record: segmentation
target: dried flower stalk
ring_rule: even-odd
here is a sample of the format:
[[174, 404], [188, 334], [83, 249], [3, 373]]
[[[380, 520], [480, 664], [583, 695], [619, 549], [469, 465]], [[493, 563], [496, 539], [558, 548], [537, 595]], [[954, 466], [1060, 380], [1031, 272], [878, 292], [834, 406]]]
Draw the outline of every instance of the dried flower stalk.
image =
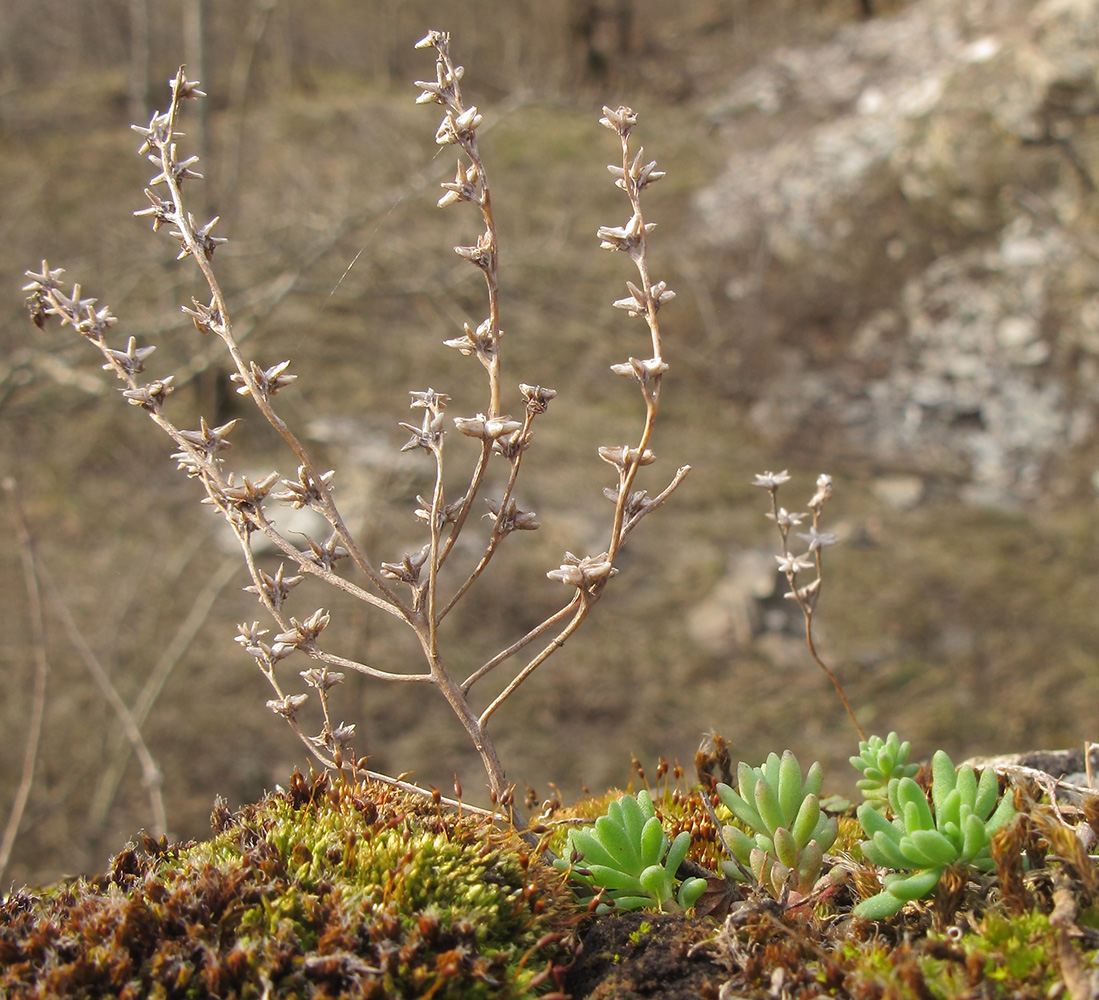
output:
[[[823, 549], [837, 542], [837, 534], [820, 530], [823, 507], [833, 494], [833, 481], [831, 475], [821, 473], [816, 480], [816, 489], [808, 504], [809, 512], [790, 512], [778, 505], [778, 489], [791, 478], [787, 470], [776, 473], [769, 471], [755, 475], [753, 485], [768, 490], [771, 508], [766, 516], [775, 523], [781, 542], [781, 554], [776, 556], [779, 571], [785, 576], [790, 590], [783, 596], [796, 602], [803, 616], [805, 641], [811, 657], [828, 678], [838, 695], [861, 741], [865, 741], [866, 737], [838, 677], [819, 654], [813, 632], [813, 620], [823, 581]], [[800, 525], [807, 518], [811, 519], [807, 531], [796, 533], [807, 545], [806, 553], [794, 555], [790, 547], [790, 529]], [[813, 570], [816, 574], [811, 582], [798, 585], [798, 575], [804, 570]]]
[[[135, 213], [179, 242], [178, 260], [193, 259], [207, 285], [210, 300], [183, 307], [199, 334], [219, 337], [235, 368], [231, 378], [287, 444], [297, 467], [293, 477], [274, 472], [256, 481], [225, 471], [224, 458], [236, 420], [212, 428], [203, 418], [194, 430], [178, 427], [166, 414], [174, 376], [143, 380], [153, 346], [139, 347], [132, 336], [122, 351], [107, 342], [117, 319], [74, 286], [68, 295], [61, 284], [62, 271], [44, 262], [25, 288], [31, 320], [41, 328], [50, 316], [69, 326], [100, 351], [128, 403], [143, 410], [174, 441], [178, 468], [202, 484], [205, 502], [223, 515], [238, 539], [252, 582], [248, 589], [263, 604], [275, 626], [241, 622], [236, 639], [266, 677], [274, 693], [267, 706], [285, 719], [315, 758], [327, 767], [370, 773], [354, 751], [355, 725], [334, 722], [329, 697], [349, 671], [392, 682], [433, 685], [444, 695], [481, 756], [494, 802], [520, 824], [511, 789], [488, 729], [489, 719], [514, 691], [574, 633], [604, 592], [626, 537], [646, 514], [662, 505], [689, 470], [684, 465], [656, 497], [633, 487], [640, 467], [654, 462], [650, 447], [666, 370], [657, 311], [675, 297], [664, 282], [650, 279], [647, 238], [654, 226], [642, 216], [641, 193], [664, 175], [629, 144], [638, 118], [630, 108], [605, 109], [601, 122], [619, 136], [622, 159], [608, 169], [629, 200], [631, 214], [625, 225], [599, 227], [600, 246], [629, 254], [638, 276], [615, 306], [646, 322], [652, 356], [611, 366], [613, 371], [638, 383], [646, 411], [637, 443], [601, 447], [598, 455], [616, 469], [617, 485], [605, 491], [614, 506], [605, 550], [581, 557], [570, 553], [546, 576], [571, 590], [562, 607], [461, 679], [455, 676], [439, 644], [439, 625], [481, 577], [506, 537], [540, 527], [535, 512], [518, 509], [514, 492], [524, 457], [533, 439], [533, 425], [557, 394], [552, 389], [520, 382], [521, 418], [503, 412], [497, 234], [487, 172], [476, 141], [482, 115], [462, 98], [463, 69], [451, 60], [448, 34], [432, 30], [416, 46], [436, 52], [436, 79], [417, 82], [420, 103], [441, 105], [444, 114], [435, 141], [458, 149], [455, 179], [441, 185], [440, 208], [467, 202], [479, 212], [483, 232], [454, 252], [481, 271], [486, 287], [486, 319], [444, 344], [478, 360], [488, 381], [483, 413], [451, 419], [458, 432], [481, 443], [464, 493], [452, 499], [444, 487], [448, 395], [430, 388], [411, 392], [411, 407], [419, 419], [399, 425], [411, 435], [402, 450], [427, 453], [435, 468], [433, 488], [414, 513], [426, 526], [427, 540], [421, 548], [385, 562], [370, 556], [350, 533], [333, 496], [334, 470], [323, 471], [276, 410], [275, 397], [294, 383], [290, 359], [266, 364], [244, 354], [212, 262], [225, 237], [212, 235], [218, 218], [199, 224], [185, 206], [183, 186], [201, 178], [195, 157], [179, 153], [176, 121], [184, 101], [206, 96], [181, 68], [172, 80], [169, 108], [135, 129], [143, 137], [139, 152], [157, 168], [145, 192], [149, 205]], [[295, 589], [309, 575], [403, 621], [418, 638], [427, 669], [414, 674], [383, 668], [331, 653], [325, 644], [332, 617], [324, 607], [291, 616]], [[480, 497], [487, 506], [492, 526], [480, 557], [452, 593], [443, 594], [441, 572]], [[329, 538], [293, 544], [267, 515], [271, 503], [317, 510], [331, 527]], [[470, 693], [476, 683], [519, 654], [527, 659], [485, 708], [474, 710]], [[258, 531], [286, 559], [273, 574], [260, 567], [251, 540]], [[501, 497], [481, 497], [491, 461], [506, 461], [509, 473]], [[289, 691], [282, 662], [300, 652], [315, 662], [298, 673], [308, 691]], [[298, 719], [311, 691], [316, 694], [324, 724], [315, 736], [307, 733]], [[362, 586], [352, 581], [341, 564], [349, 564], [366, 580]]]

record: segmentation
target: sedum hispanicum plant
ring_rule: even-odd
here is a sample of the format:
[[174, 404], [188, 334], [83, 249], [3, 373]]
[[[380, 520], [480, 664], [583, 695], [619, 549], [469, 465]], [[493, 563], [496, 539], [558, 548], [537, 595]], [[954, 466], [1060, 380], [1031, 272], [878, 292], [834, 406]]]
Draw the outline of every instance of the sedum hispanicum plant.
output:
[[883, 891], [860, 902], [854, 914], [879, 920], [899, 912], [906, 902], [928, 896], [936, 889], [945, 871], [953, 866], [987, 872], [996, 867], [990, 855], [991, 835], [1011, 820], [1015, 812], [1012, 794], [1000, 797], [997, 776], [993, 768], [985, 768], [978, 779], [972, 766], [966, 764], [956, 771], [952, 759], [941, 749], [932, 758], [931, 804], [921, 787], [911, 777], [893, 778], [888, 782], [888, 802], [894, 817], [891, 821], [869, 801], [858, 808], [858, 819], [869, 840], [861, 842], [862, 854], [875, 865], [894, 870], [883, 878]]
[[850, 762], [863, 776], [856, 783], [866, 802], [874, 808], [884, 812], [889, 809], [888, 790], [890, 781], [895, 778], [914, 777], [920, 768], [916, 763], [907, 763], [911, 747], [908, 741], [901, 742], [896, 732], [892, 730], [884, 741], [880, 736], [873, 735], [859, 743], [859, 754], [849, 757]]
[[573, 878], [596, 889], [603, 889], [597, 912], [648, 908], [671, 911], [691, 909], [708, 885], [704, 878], [688, 877], [677, 887], [677, 870], [686, 857], [690, 844], [690, 832], [682, 830], [670, 844], [649, 793], [642, 789], [636, 796], [625, 794], [608, 804], [606, 814], [598, 818], [593, 826], [568, 830], [569, 860], [557, 859], [554, 863], [560, 870], [569, 870]]
[[736, 819], [747, 827], [752, 836], [732, 824], [723, 828], [724, 839], [735, 860], [721, 863], [726, 876], [741, 882], [748, 881], [749, 875], [779, 898], [789, 891], [804, 895], [811, 891], [821, 871], [824, 853], [834, 844], [838, 831], [838, 821], [822, 812], [819, 803], [823, 768], [815, 761], [803, 777], [796, 755], [786, 749], [781, 758], [772, 752], [761, 767], [752, 767], [743, 762], [738, 765], [738, 790], [724, 783], [717, 783], [716, 793]]
[[[815, 492], [808, 503], [808, 512], [790, 512], [778, 505], [778, 489], [792, 478], [787, 471], [776, 472], [767, 471], [755, 476], [753, 485], [768, 490], [772, 509], [765, 515], [775, 523], [780, 537], [781, 551], [776, 557], [779, 570], [786, 578], [789, 588], [785, 597], [796, 602], [804, 618], [806, 645], [814, 661], [830, 680], [861, 740], [866, 738], [838, 677], [818, 653], [813, 632], [813, 618], [823, 583], [823, 549], [837, 541], [836, 533], [820, 531], [823, 507], [833, 494], [833, 479], [828, 473], [818, 476]], [[806, 531], [796, 533], [806, 544], [806, 552], [794, 555], [790, 536], [793, 528], [801, 524], [809, 518]], [[814, 571], [814, 580], [799, 584], [798, 578], [807, 571]]]
[[[440, 639], [440, 625], [478, 581], [508, 535], [539, 528], [536, 514], [517, 507], [515, 486], [538, 420], [557, 392], [527, 382], [509, 389], [502, 376], [502, 330], [498, 276], [499, 249], [488, 175], [477, 141], [482, 114], [462, 96], [463, 69], [451, 60], [449, 34], [432, 30], [416, 46], [435, 51], [435, 79], [417, 82], [418, 102], [443, 108], [435, 142], [458, 152], [454, 180], [444, 183], [438, 206], [469, 205], [479, 220], [479, 235], [454, 251], [482, 274], [486, 292], [485, 316], [444, 343], [476, 361], [488, 382], [482, 405], [471, 415], [448, 416], [449, 395], [431, 388], [412, 390], [410, 406], [419, 418], [400, 425], [411, 435], [402, 450], [420, 454], [434, 469], [434, 486], [415, 512], [426, 537], [413, 551], [391, 554], [368, 552], [350, 532], [334, 496], [336, 471], [322, 469], [278, 411], [276, 397], [295, 383], [290, 360], [261, 360], [244, 353], [212, 260], [225, 237], [212, 235], [219, 218], [200, 224], [188, 210], [183, 191], [200, 178], [196, 157], [180, 151], [178, 120], [185, 103], [205, 96], [182, 66], [172, 80], [169, 107], [134, 129], [143, 137], [139, 151], [157, 171], [144, 191], [149, 205], [135, 213], [179, 243], [179, 260], [195, 264], [209, 293], [183, 307], [200, 335], [219, 337], [234, 369], [231, 378], [286, 444], [293, 471], [239, 479], [223, 462], [236, 421], [211, 427], [204, 418], [194, 430], [178, 426], [170, 417], [173, 374], [146, 375], [153, 346], [139, 346], [132, 336], [121, 350], [108, 339], [117, 319], [76, 285], [67, 293], [60, 282], [63, 270], [44, 263], [26, 287], [31, 318], [40, 329], [51, 315], [72, 328], [103, 354], [104, 368], [120, 379], [124, 400], [143, 411], [173, 440], [178, 467], [201, 484], [208, 504], [225, 518], [239, 542], [255, 594], [273, 622], [273, 629], [254, 621], [240, 624], [236, 640], [254, 660], [274, 691], [267, 707], [285, 719], [315, 758], [328, 768], [366, 768], [354, 751], [355, 726], [333, 722], [329, 693], [351, 671], [382, 681], [435, 687], [448, 702], [481, 757], [493, 800], [523, 825], [488, 725], [494, 713], [581, 625], [612, 579], [624, 540], [644, 516], [663, 504], [689, 470], [684, 465], [654, 497], [635, 485], [639, 469], [655, 461], [650, 447], [667, 366], [657, 313], [675, 294], [650, 274], [647, 238], [653, 227], [642, 215], [642, 192], [665, 175], [630, 145], [638, 117], [629, 107], [605, 108], [601, 123], [617, 135], [621, 158], [608, 168], [630, 204], [625, 224], [598, 228], [600, 247], [628, 255], [637, 273], [614, 306], [645, 323], [650, 346], [611, 370], [637, 384], [645, 407], [641, 431], [633, 443], [605, 445], [598, 455], [614, 469], [615, 484], [605, 491], [613, 506], [604, 549], [579, 556], [570, 552], [546, 575], [568, 591], [560, 608], [463, 677], [456, 674]], [[291, 591], [312, 576], [412, 629], [424, 657], [419, 672], [369, 663], [333, 652], [328, 637], [337, 628], [328, 609], [305, 606]], [[465, 487], [455, 495], [443, 484], [448, 424], [479, 445]], [[312, 508], [326, 519], [331, 533], [299, 543], [277, 527], [277, 510], [282, 507]], [[443, 568], [459, 560], [458, 540], [469, 521], [487, 507], [491, 524], [479, 555], [444, 577]], [[252, 542], [262, 534], [285, 560], [273, 574], [260, 567]], [[511, 671], [491, 696], [474, 702], [472, 688], [491, 674], [500, 676], [506, 663]], [[320, 731], [308, 733], [299, 715], [311, 691], [319, 702]], [[487, 472], [492, 464], [503, 466], [505, 484], [499, 495], [485, 496]], [[293, 690], [295, 672], [307, 690]], [[289, 669], [307, 656], [311, 665]]]

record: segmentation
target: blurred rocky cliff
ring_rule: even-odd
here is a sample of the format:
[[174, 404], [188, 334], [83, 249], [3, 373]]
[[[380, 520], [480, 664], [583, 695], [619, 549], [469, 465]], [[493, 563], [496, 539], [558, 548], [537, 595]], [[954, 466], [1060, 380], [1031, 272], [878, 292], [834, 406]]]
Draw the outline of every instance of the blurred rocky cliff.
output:
[[919, 0], [886, 17], [846, 25], [815, 45], [777, 48], [707, 102], [715, 139], [729, 150], [723, 172], [695, 197], [698, 236], [726, 265], [736, 338], [720, 376], [751, 400], [751, 423], [772, 440], [851, 452], [891, 475], [881, 486], [907, 504], [929, 490], [950, 490], [975, 503], [1009, 507], [1080, 487], [1079, 450], [1093, 441], [1099, 388], [1099, 200], [1099, 5], [1089, 0]]

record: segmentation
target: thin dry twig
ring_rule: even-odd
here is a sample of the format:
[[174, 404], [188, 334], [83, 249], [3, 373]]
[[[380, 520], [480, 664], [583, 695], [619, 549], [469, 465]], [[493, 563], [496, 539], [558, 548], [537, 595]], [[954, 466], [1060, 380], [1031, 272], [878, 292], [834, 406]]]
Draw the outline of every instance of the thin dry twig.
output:
[[46, 636], [39, 583], [39, 573], [34, 551], [34, 545], [20, 501], [17, 482], [11, 477], [4, 477], [2, 485], [8, 496], [15, 524], [28, 603], [28, 618], [31, 630], [32, 647], [35, 668], [23, 762], [20, 779], [0, 844], [0, 880], [6, 870], [33, 785], [45, 711], [47, 682], [49, 666], [46, 650]]
[[[165, 684], [209, 616], [228, 583], [241, 570], [238, 559], [227, 557], [214, 571], [203, 588], [196, 596], [189, 611], [153, 666], [131, 709], [131, 715], [138, 730], [142, 729]], [[132, 745], [123, 735], [106, 766], [102, 768], [88, 810], [88, 821], [93, 830], [101, 829], [106, 820], [122, 779]]]
[[39, 566], [39, 576], [50, 600], [54, 613], [58, 616], [71, 644], [118, 719], [122, 731], [133, 750], [141, 768], [143, 784], [149, 799], [153, 835], [157, 837], [166, 835], [168, 827], [161, 786], [161, 773], [133, 716], [73, 617], [45, 566]]

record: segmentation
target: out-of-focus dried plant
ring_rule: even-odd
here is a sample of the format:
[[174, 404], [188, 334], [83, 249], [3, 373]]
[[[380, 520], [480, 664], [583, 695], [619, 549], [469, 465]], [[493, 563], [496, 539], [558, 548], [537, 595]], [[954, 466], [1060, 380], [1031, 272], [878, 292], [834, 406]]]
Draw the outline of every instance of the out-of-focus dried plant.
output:
[[[178, 260], [193, 259], [208, 287], [209, 299], [183, 307], [199, 334], [219, 337], [233, 365], [231, 378], [288, 447], [297, 469], [289, 476], [274, 471], [255, 479], [226, 470], [225, 456], [236, 421], [186, 430], [169, 418], [174, 375], [145, 376], [153, 346], [139, 346], [131, 336], [122, 350], [107, 339], [117, 321], [109, 309], [60, 282], [63, 271], [44, 262], [25, 288], [30, 319], [40, 328], [53, 316], [98, 349], [128, 404], [141, 408], [173, 440], [178, 468], [202, 485], [207, 503], [225, 518], [239, 542], [252, 582], [250, 587], [273, 621], [273, 629], [254, 621], [240, 623], [236, 640], [258, 665], [274, 692], [266, 706], [285, 719], [315, 759], [328, 768], [351, 770], [401, 784], [405, 783], [366, 770], [366, 758], [355, 755], [355, 725], [335, 721], [329, 696], [351, 671], [379, 680], [436, 687], [448, 702], [481, 757], [494, 803], [520, 825], [524, 823], [488, 727], [491, 717], [528, 677], [570, 638], [606, 590], [626, 537], [644, 516], [663, 504], [689, 470], [684, 465], [655, 496], [635, 486], [640, 467], [654, 462], [651, 445], [666, 370], [658, 312], [675, 294], [650, 275], [647, 239], [654, 226], [642, 214], [641, 195], [664, 174], [630, 143], [638, 118], [629, 107], [605, 108], [601, 123], [618, 136], [621, 157], [608, 168], [629, 202], [630, 216], [623, 225], [598, 228], [600, 247], [628, 254], [638, 273], [614, 306], [645, 322], [651, 342], [647, 356], [612, 365], [613, 372], [638, 383], [644, 404], [643, 427], [635, 443], [600, 446], [598, 455], [614, 468], [616, 483], [605, 491], [613, 509], [603, 551], [579, 556], [570, 552], [545, 576], [569, 589], [561, 607], [461, 678], [440, 639], [440, 625], [456, 605], [469, 595], [508, 535], [540, 527], [536, 513], [518, 508], [515, 488], [535, 423], [558, 393], [544, 386], [518, 383], [519, 417], [505, 413], [499, 285], [499, 249], [487, 171], [477, 143], [482, 114], [461, 95], [462, 68], [451, 60], [449, 34], [432, 30], [416, 46], [436, 52], [435, 79], [417, 82], [419, 102], [443, 107], [436, 143], [457, 148], [455, 179], [442, 184], [441, 208], [468, 202], [479, 214], [483, 232], [454, 251], [484, 275], [488, 315], [475, 327], [467, 322], [445, 345], [477, 360], [488, 381], [483, 410], [448, 420], [449, 395], [431, 388], [412, 391], [410, 406], [419, 418], [399, 425], [410, 434], [402, 450], [424, 454], [434, 468], [434, 486], [415, 511], [427, 534], [421, 547], [381, 560], [352, 535], [334, 497], [336, 470], [323, 470], [275, 407], [275, 396], [295, 383], [290, 359], [260, 362], [244, 353], [212, 261], [226, 237], [212, 235], [219, 218], [200, 223], [186, 207], [183, 188], [201, 179], [197, 156], [180, 152], [177, 121], [184, 102], [206, 96], [181, 68], [172, 80], [169, 107], [135, 129], [143, 138], [138, 151], [156, 170], [144, 192], [149, 205], [135, 212], [179, 243]], [[325, 607], [297, 610], [296, 586], [311, 576], [399, 620], [413, 632], [425, 658], [420, 672], [375, 665], [332, 652], [329, 629], [338, 625]], [[443, 473], [448, 424], [480, 445], [467, 484], [457, 496], [448, 494]], [[491, 527], [473, 566], [444, 576], [470, 515], [484, 505]], [[277, 505], [313, 509], [328, 523], [329, 536], [297, 543], [275, 524]], [[493, 696], [475, 706], [472, 688], [508, 662], [518, 664]], [[285, 559], [272, 574], [258, 564], [257, 535]], [[506, 481], [500, 496], [485, 496], [487, 475], [492, 463], [506, 465]], [[297, 672], [307, 690], [292, 690], [285, 662], [303, 654], [314, 664]], [[319, 706], [320, 730], [314, 734], [306, 730], [301, 711], [313, 694]]]
[[[778, 505], [778, 489], [791, 478], [787, 470], [776, 473], [769, 470], [754, 477], [753, 485], [767, 490], [772, 507], [766, 516], [775, 523], [781, 542], [781, 553], [776, 556], [779, 571], [785, 576], [790, 590], [783, 596], [797, 604], [803, 616], [806, 644], [814, 661], [829, 679], [841, 701], [861, 741], [865, 741], [866, 737], [838, 677], [821, 656], [817, 648], [813, 630], [814, 613], [820, 596], [823, 579], [823, 549], [837, 541], [836, 533], [820, 531], [823, 507], [833, 494], [833, 480], [831, 475], [821, 473], [816, 480], [816, 490], [808, 503], [808, 512], [790, 512]], [[806, 542], [806, 552], [796, 555], [791, 552], [791, 530], [807, 520], [807, 531], [795, 533]], [[814, 572], [814, 579], [807, 583], [799, 583], [798, 574], [808, 570]]]

